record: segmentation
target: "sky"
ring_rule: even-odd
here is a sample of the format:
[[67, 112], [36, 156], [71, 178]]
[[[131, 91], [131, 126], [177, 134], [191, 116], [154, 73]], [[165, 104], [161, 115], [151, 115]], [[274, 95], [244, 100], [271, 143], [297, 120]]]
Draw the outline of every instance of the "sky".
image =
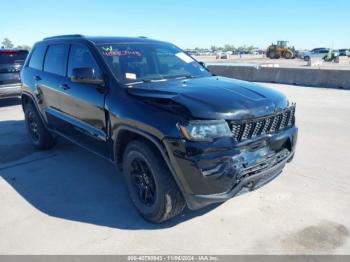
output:
[[294, 0], [289, 1], [273, 0], [162, 0], [54, 0], [0, 0], [0, 40], [6, 37], [10, 39], [17, 45], [27, 44], [31, 45], [45, 37], [54, 35], [78, 33], [86, 35], [125, 36], [146, 36], [152, 38], [171, 42], [183, 48], [222, 46], [226, 44], [231, 44], [237, 47], [244, 45], [265, 48], [270, 44], [279, 40], [287, 40], [298, 49], [309, 49], [317, 47], [344, 48], [350, 48], [350, 0]]

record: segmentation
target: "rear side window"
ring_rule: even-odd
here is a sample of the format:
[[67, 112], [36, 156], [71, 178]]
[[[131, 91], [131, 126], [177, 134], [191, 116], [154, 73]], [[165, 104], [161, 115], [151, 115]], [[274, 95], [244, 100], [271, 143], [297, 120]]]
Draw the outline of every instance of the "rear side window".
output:
[[43, 61], [46, 49], [46, 46], [44, 45], [38, 45], [36, 46], [35, 46], [29, 62], [29, 65], [27, 65], [31, 68], [39, 70], [42, 70], [43, 65]]
[[82, 45], [73, 44], [71, 47], [69, 56], [68, 71], [68, 77], [72, 77], [72, 72], [74, 68], [84, 68], [86, 67], [93, 68], [97, 77], [99, 77], [101, 74], [96, 62], [92, 55], [88, 49], [88, 48]]
[[66, 74], [66, 67], [68, 51], [68, 45], [64, 44], [57, 44], [55, 45], [50, 45], [46, 53], [44, 65], [44, 71], [55, 74], [63, 76], [67, 75]]

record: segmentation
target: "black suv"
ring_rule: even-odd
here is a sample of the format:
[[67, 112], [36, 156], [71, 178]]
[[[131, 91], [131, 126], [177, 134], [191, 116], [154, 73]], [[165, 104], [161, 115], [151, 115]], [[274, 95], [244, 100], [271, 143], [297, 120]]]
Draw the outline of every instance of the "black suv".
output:
[[56, 136], [63, 137], [112, 161], [123, 173], [132, 201], [143, 217], [150, 221], [158, 223], [165, 221], [182, 212], [186, 205], [191, 209], [197, 209], [210, 204], [224, 201], [244, 192], [253, 190], [265, 184], [280, 174], [286, 163], [293, 158], [297, 136], [295, 124], [295, 104], [290, 104], [283, 94], [255, 84], [212, 75], [204, 66], [173, 44], [144, 38], [106, 37], [86, 37], [79, 35], [66, 35], [47, 38], [36, 43], [21, 72], [22, 84], [22, 102], [28, 131], [32, 142], [37, 148], [48, 149], [55, 145]]
[[21, 89], [20, 72], [22, 66], [28, 54], [28, 50], [12, 49], [0, 49], [0, 99], [2, 98], [19, 97], [21, 93]]

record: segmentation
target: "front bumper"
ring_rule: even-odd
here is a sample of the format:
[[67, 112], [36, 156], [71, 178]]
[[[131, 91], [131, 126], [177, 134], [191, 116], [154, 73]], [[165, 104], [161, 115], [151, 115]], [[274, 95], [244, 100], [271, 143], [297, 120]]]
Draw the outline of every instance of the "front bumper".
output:
[[268, 169], [266, 169], [260, 172], [255, 174], [249, 175], [240, 180], [232, 189], [226, 192], [220, 194], [204, 195], [191, 195], [192, 201], [191, 200], [192, 209], [197, 209], [213, 203], [223, 202], [235, 196], [236, 196], [253, 191], [263, 186], [268, 183], [281, 174], [285, 164], [293, 158], [294, 154], [290, 153], [287, 158], [275, 165]]
[[22, 92], [21, 88], [21, 84], [20, 83], [16, 84], [12, 84], [0, 85], [0, 99], [5, 98], [19, 97], [20, 96]]
[[[291, 161], [294, 156], [298, 130], [295, 126], [289, 129], [273, 135], [267, 135], [245, 143], [237, 144], [234, 140], [229, 138], [221, 139], [212, 143], [191, 143], [187, 141], [166, 139], [164, 141], [170, 160], [171, 165], [188, 206], [191, 209], [198, 209], [213, 203], [222, 202], [227, 200], [237, 195], [254, 190], [266, 184], [281, 174], [283, 169], [287, 162]], [[275, 159], [280, 155], [280, 159]]]

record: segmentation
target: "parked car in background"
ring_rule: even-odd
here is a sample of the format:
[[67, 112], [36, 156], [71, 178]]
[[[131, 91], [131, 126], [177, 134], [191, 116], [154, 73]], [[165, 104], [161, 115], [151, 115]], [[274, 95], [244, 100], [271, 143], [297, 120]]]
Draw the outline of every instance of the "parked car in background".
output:
[[296, 58], [303, 59], [304, 59], [304, 55], [308, 52], [310, 51], [304, 50], [296, 50], [295, 53]]
[[21, 90], [20, 71], [28, 54], [28, 50], [10, 49], [0, 49], [0, 99], [3, 98], [17, 97], [21, 95]]
[[339, 49], [339, 56], [350, 56], [350, 49]]
[[214, 54], [210, 51], [202, 51], [204, 52], [200, 52], [199, 55], [202, 56], [211, 56]]
[[332, 54], [333, 58], [339, 57], [340, 55], [340, 50], [332, 50]]
[[311, 57], [318, 57], [324, 59], [326, 57], [330, 50], [329, 48], [316, 48], [309, 51], [304, 52], [301, 58], [305, 60], [305, 61], [309, 61]]
[[223, 51], [221, 52], [217, 52], [216, 55], [216, 59], [229, 59], [230, 57], [233, 53], [232, 51], [228, 51], [224, 52]]
[[248, 52], [250, 53], [248, 54], [257, 55], [261, 54], [260, 51], [262, 50], [254, 49]]
[[234, 54], [239, 55], [244, 55], [249, 54], [249, 52], [245, 50], [236, 50], [234, 53]]
[[189, 50], [184, 51], [189, 55], [192, 56], [198, 56], [201, 54], [197, 51]]
[[79, 35], [49, 37], [36, 43], [21, 72], [23, 93], [22, 102], [27, 130], [32, 143], [38, 150], [54, 147], [57, 135], [63, 137], [115, 163], [116, 167], [121, 170], [133, 204], [143, 217], [152, 222], [161, 223], [181, 213], [186, 206], [192, 209], [198, 209], [211, 204], [225, 201], [237, 195], [257, 189], [279, 176], [287, 163], [292, 160], [295, 152], [298, 130], [295, 124], [295, 106], [281, 93], [256, 84], [212, 75], [207, 69], [180, 49], [170, 43], [144, 38], [102, 37], [86, 37]]

